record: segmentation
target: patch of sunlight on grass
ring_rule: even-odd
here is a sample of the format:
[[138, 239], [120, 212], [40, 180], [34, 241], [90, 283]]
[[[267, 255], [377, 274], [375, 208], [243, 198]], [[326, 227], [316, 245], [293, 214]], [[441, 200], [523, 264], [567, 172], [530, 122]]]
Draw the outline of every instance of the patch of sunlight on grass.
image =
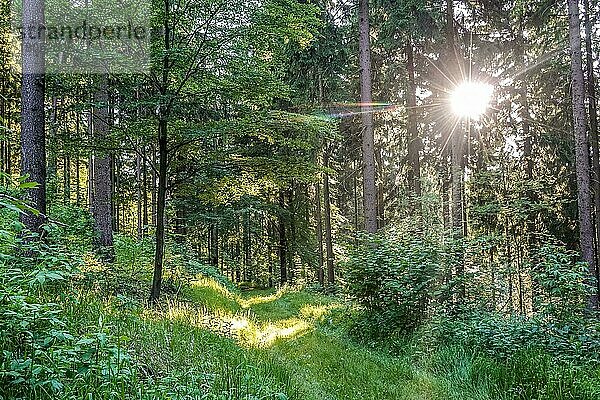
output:
[[266, 324], [256, 329], [250, 331], [250, 338], [249, 344], [255, 347], [271, 347], [278, 339], [294, 339], [312, 330], [313, 325], [301, 319], [295, 318], [281, 321], [274, 324], [272, 323]]
[[278, 339], [291, 339], [301, 336], [314, 328], [313, 323], [297, 318], [292, 318], [272, 323], [260, 323], [252, 316], [250, 311], [239, 313], [232, 313], [225, 310], [215, 310], [204, 307], [196, 307], [189, 303], [174, 301], [169, 301], [164, 309], [158, 312], [149, 310], [144, 312], [143, 317], [150, 319], [165, 319], [179, 322], [207, 330], [220, 335], [234, 339], [242, 346], [258, 348], [271, 347]]
[[254, 296], [246, 299], [240, 298], [239, 302], [242, 308], [248, 308], [255, 305], [267, 303], [275, 301], [281, 298], [285, 294], [290, 292], [290, 288], [288, 286], [284, 286], [271, 295], [263, 296]]
[[231, 292], [225, 287], [213, 279], [201, 277], [191, 282], [191, 288], [200, 288], [204, 287], [209, 288], [227, 298], [234, 300], [238, 300], [238, 296]]
[[306, 305], [300, 309], [299, 314], [302, 318], [313, 321], [322, 321], [325, 315], [334, 309], [341, 307], [341, 304], [333, 303], [328, 305], [316, 304], [317, 305], [311, 304]]

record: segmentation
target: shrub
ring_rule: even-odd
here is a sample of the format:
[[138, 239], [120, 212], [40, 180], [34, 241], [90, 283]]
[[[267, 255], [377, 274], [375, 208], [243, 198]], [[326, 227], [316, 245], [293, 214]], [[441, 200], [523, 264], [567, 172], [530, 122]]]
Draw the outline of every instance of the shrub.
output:
[[365, 335], [386, 336], [398, 330], [411, 331], [427, 318], [431, 300], [435, 291], [440, 265], [440, 254], [438, 248], [433, 244], [417, 237], [405, 239], [401, 238], [363, 237], [349, 252], [348, 260], [345, 265], [348, 292], [365, 310], [364, 317], [355, 327]]

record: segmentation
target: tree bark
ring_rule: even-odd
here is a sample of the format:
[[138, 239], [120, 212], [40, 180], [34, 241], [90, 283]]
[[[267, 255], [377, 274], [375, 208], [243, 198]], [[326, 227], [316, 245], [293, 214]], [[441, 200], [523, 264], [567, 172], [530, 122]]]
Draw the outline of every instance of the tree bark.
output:
[[156, 241], [153, 278], [150, 299], [150, 303], [156, 303], [159, 299], [161, 288], [164, 257], [165, 233], [165, 210], [166, 202], [167, 180], [167, 119], [161, 116], [158, 122], [159, 165], [157, 202], [156, 227], [155, 241]]
[[[40, 214], [27, 213], [21, 216], [21, 220], [27, 229], [33, 232], [42, 233], [41, 227], [45, 221], [46, 207], [46, 160], [45, 137], [45, 113], [44, 109], [45, 91], [45, 56], [44, 37], [36, 38], [31, 35], [23, 35], [22, 48], [22, 79], [21, 94], [22, 98], [21, 123], [21, 146], [22, 156], [21, 175], [29, 175], [29, 180], [38, 183], [38, 187], [27, 190], [27, 199], [33, 208], [37, 209]], [[23, 0], [23, 31], [31, 29], [36, 33], [45, 24], [44, 11], [44, 1], [38, 0]]]
[[142, 209], [143, 211], [142, 190], [142, 185], [143, 187], [141, 168], [142, 168], [141, 161], [141, 157], [138, 152], [136, 156], [136, 189], [137, 193], [136, 206], [136, 214], [137, 232], [137, 236], [140, 240], [143, 236]]
[[598, 265], [600, 258], [600, 152], [598, 139], [598, 127], [597, 104], [594, 70], [594, 65], [592, 39], [592, 25], [590, 17], [590, 4], [589, 0], [584, 0], [584, 13], [586, 56], [587, 88], [588, 105], [590, 124], [590, 137], [592, 153], [592, 184], [595, 213], [595, 233], [596, 269], [595, 273], [596, 283], [596, 291], [600, 294], [600, 271]]
[[[581, 40], [579, 10], [579, 2], [575, 0], [568, 0], [569, 22], [569, 32], [571, 56], [573, 121], [575, 140], [576, 177], [577, 177], [580, 244], [583, 259], [588, 265], [590, 282], [594, 280], [596, 275], [594, 248], [594, 231], [592, 221], [591, 204], [589, 146], [586, 129], [585, 89], [582, 63]], [[588, 299], [588, 305], [590, 309], [596, 309], [598, 305], [598, 299], [596, 289]]]
[[419, 216], [421, 212], [420, 199], [422, 195], [421, 182], [420, 161], [421, 141], [418, 135], [417, 115], [416, 108], [416, 89], [415, 76], [414, 53], [412, 41], [408, 40], [405, 49], [407, 60], [407, 66], [408, 84], [406, 101], [407, 113], [407, 127], [409, 144], [408, 145], [408, 158], [409, 162], [408, 175], [409, 186], [411, 193], [414, 197], [414, 209]]
[[365, 225], [365, 230], [369, 233], [376, 233], [378, 228], [377, 215], [377, 200], [374, 139], [372, 96], [371, 60], [370, 47], [369, 0], [359, 0], [359, 48], [360, 82], [361, 101], [362, 131], [363, 183], [363, 197]]
[[286, 230], [284, 214], [285, 208], [285, 194], [283, 189], [280, 189], [279, 198], [280, 213], [279, 214], [279, 250], [280, 272], [280, 282], [283, 286], [288, 280], [287, 273], [287, 245]]
[[[325, 222], [325, 232], [326, 252], [327, 280], [328, 284], [333, 284], [335, 280], [334, 265], [334, 258], [332, 242], [331, 210], [330, 201], [329, 174], [326, 172], [324, 176], [324, 200]], [[329, 169], [329, 149], [325, 149], [324, 156], [324, 164], [325, 168]]]
[[323, 286], [324, 282], [324, 272], [323, 267], [324, 263], [323, 246], [323, 234], [322, 217], [321, 206], [320, 173], [319, 176], [319, 181], [315, 185], [315, 217], [316, 223], [317, 245], [318, 246], [317, 250], [318, 261], [317, 278], [320, 285]]
[[[109, 262], [113, 257], [112, 202], [112, 156], [108, 153], [103, 153], [96, 150], [93, 165], [90, 206], [94, 220], [96, 229], [99, 235], [97, 244], [101, 247], [106, 258]], [[93, 111], [93, 134], [96, 147], [104, 141], [108, 135], [110, 126], [109, 121], [108, 94], [107, 77], [103, 75], [99, 90], [96, 92], [94, 101], [97, 105]]]

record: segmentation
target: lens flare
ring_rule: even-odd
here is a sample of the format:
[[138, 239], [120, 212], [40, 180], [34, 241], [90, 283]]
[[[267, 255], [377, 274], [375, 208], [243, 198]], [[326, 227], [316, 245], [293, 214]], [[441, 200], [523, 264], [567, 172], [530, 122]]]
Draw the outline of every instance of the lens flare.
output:
[[494, 87], [486, 83], [480, 82], [467, 81], [456, 87], [452, 93], [450, 101], [453, 112], [460, 117], [467, 117], [476, 120], [478, 120], [482, 114], [484, 114], [488, 107], [492, 97]]

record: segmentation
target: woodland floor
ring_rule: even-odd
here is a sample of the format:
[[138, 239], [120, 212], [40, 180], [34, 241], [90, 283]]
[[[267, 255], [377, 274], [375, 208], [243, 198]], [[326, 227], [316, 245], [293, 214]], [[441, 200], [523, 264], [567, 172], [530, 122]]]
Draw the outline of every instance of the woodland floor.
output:
[[159, 311], [143, 311], [134, 318], [126, 317], [117, 324], [128, 333], [131, 353], [137, 355], [135, 362], [151, 378], [180, 375], [180, 381], [197, 379], [198, 374], [206, 375], [206, 385], [228, 395], [217, 398], [334, 400], [369, 399], [485, 399], [512, 398], [493, 391], [485, 381], [473, 381], [473, 365], [468, 357], [454, 353], [447, 356], [454, 361], [441, 371], [418, 360], [424, 358], [411, 349], [404, 355], [393, 355], [357, 342], [349, 337], [344, 321], [349, 315], [344, 305], [331, 297], [300, 290], [232, 292], [212, 279], [204, 278], [193, 282], [177, 300], [172, 300]]

